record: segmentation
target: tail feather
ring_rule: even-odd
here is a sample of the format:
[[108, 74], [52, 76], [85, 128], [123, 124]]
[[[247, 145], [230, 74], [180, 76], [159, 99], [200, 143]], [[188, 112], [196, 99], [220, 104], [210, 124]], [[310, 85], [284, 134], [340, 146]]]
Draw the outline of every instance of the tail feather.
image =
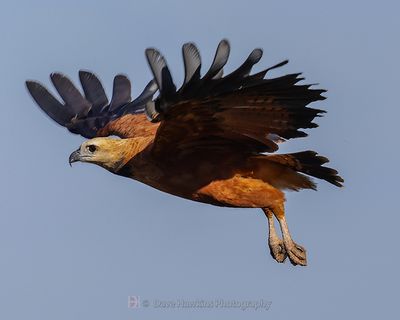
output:
[[338, 187], [342, 187], [344, 180], [338, 174], [336, 170], [328, 167], [322, 166], [326, 163], [330, 161], [327, 158], [319, 155], [313, 151], [305, 151], [303, 152], [293, 153], [289, 154], [273, 155], [268, 156], [268, 160], [274, 162], [281, 164], [285, 166], [289, 167], [294, 170], [317, 178], [322, 179]]

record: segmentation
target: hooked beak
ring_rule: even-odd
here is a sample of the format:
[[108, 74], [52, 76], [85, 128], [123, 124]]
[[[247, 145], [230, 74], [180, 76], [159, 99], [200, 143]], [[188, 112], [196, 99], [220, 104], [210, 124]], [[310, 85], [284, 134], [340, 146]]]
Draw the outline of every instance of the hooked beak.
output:
[[72, 163], [82, 160], [81, 159], [80, 149], [78, 149], [76, 150], [70, 154], [69, 159], [69, 163], [72, 168]]

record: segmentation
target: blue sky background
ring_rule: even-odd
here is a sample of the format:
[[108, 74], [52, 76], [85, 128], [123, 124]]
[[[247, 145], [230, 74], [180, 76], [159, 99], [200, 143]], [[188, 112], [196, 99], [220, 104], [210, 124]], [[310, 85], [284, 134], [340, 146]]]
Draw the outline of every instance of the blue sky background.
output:
[[[399, 276], [398, 231], [399, 218], [398, 149], [400, 26], [398, 1], [241, 1], [69, 1], [3, 1], [0, 12], [1, 42], [0, 58], [1, 138], [0, 193], [0, 319], [207, 319], [283, 319], [394, 318], [398, 311]], [[25, 79], [37, 79], [49, 85], [48, 75], [54, 71], [64, 72], [77, 82], [80, 67], [97, 72], [110, 94], [113, 76], [122, 71], [130, 76], [136, 95], [151, 77], [144, 55], [144, 48], [154, 45], [165, 54], [178, 84], [182, 80], [183, 69], [180, 48], [185, 41], [198, 43], [206, 69], [212, 59], [216, 45], [223, 38], [229, 38], [232, 48], [228, 71], [236, 67], [254, 47], [262, 47], [265, 53], [258, 70], [288, 58], [291, 63], [273, 75], [303, 71], [309, 83], [320, 82], [320, 87], [328, 89], [327, 100], [314, 106], [328, 110], [326, 117], [319, 119], [320, 128], [310, 131], [310, 137], [281, 145], [284, 152], [312, 149], [330, 158], [332, 166], [339, 169], [346, 182], [345, 188], [338, 189], [321, 181], [318, 192], [308, 191], [287, 194], [287, 215], [293, 238], [308, 249], [309, 266], [305, 268], [276, 263], [270, 256], [267, 245], [267, 225], [261, 210], [219, 208], [188, 201], [164, 194], [136, 182], [113, 175], [94, 165], [67, 166], [68, 156], [83, 140], [46, 118], [28, 95], [24, 85]], [[142, 300], [213, 299], [272, 300], [270, 311], [227, 309], [193, 309], [127, 308], [129, 295], [139, 295]]]

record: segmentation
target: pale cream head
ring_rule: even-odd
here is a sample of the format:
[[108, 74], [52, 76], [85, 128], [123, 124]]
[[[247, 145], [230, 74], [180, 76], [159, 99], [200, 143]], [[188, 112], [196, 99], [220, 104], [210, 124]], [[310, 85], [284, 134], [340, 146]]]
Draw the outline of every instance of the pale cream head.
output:
[[96, 164], [110, 171], [115, 172], [119, 170], [129, 159], [127, 159], [127, 152], [126, 147], [127, 139], [120, 139], [104, 137], [98, 137], [86, 141], [75, 151], [69, 156], [69, 163], [71, 164], [78, 161], [92, 163]]

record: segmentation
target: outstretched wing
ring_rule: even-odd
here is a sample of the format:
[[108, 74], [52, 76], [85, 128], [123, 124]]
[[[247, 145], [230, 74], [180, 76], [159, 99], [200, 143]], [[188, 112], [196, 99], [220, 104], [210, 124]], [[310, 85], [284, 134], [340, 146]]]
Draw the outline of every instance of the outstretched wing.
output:
[[243, 64], [233, 72], [223, 77], [223, 68], [228, 59], [230, 48], [228, 40], [222, 40], [217, 49], [212, 65], [204, 76], [200, 77], [201, 60], [198, 50], [193, 43], [186, 44], [182, 47], [185, 70], [184, 82], [180, 90], [176, 89], [164, 57], [156, 49], [146, 49], [146, 55], [155, 79], [160, 90], [160, 94], [156, 100], [146, 104], [146, 113], [153, 122], [160, 122], [153, 148], [154, 154], [164, 158], [175, 158], [192, 152], [216, 152], [228, 149], [232, 151], [253, 153], [264, 152], [272, 152], [278, 149], [277, 142], [292, 138], [303, 137], [307, 135], [302, 129], [318, 127], [312, 120], [325, 111], [306, 107], [312, 102], [325, 99], [321, 94], [326, 90], [312, 89], [310, 85], [297, 85], [301, 79], [300, 74], [289, 74], [278, 78], [268, 79], [264, 78], [269, 70], [285, 65], [289, 61], [284, 61], [274, 66], [250, 76], [251, 68], [262, 58], [262, 49], [253, 50]]
[[143, 91], [137, 98], [132, 101], [131, 94], [131, 84], [129, 79], [124, 75], [117, 75], [114, 79], [112, 97], [110, 103], [107, 97], [100, 81], [93, 73], [86, 71], [79, 71], [79, 77], [83, 90], [84, 96], [66, 76], [60, 73], [53, 73], [50, 77], [53, 84], [63, 101], [63, 104], [47, 90], [43, 85], [36, 81], [26, 81], [27, 88], [33, 98], [43, 111], [55, 121], [59, 124], [67, 128], [70, 132], [81, 135], [87, 138], [91, 138], [98, 136], [117, 135], [123, 137], [128, 137], [142, 130], [141, 126], [145, 129], [149, 124], [144, 115], [144, 111], [146, 103], [151, 100], [157, 88], [155, 81], [150, 81]]

